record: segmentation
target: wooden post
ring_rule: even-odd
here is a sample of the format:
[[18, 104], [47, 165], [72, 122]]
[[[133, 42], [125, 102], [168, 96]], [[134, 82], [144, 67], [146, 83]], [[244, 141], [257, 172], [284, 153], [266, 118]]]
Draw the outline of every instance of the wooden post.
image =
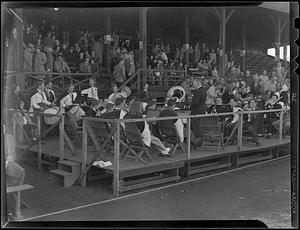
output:
[[187, 118], [187, 132], [188, 130], [187, 137], [187, 158], [185, 159], [189, 160], [190, 158], [191, 142], [191, 118]]
[[282, 139], [283, 127], [283, 109], [280, 113], [280, 118], [279, 133], [279, 142], [282, 143]]
[[[190, 34], [189, 27], [189, 14], [186, 14], [185, 17], [185, 21], [184, 28], [185, 34], [184, 38], [185, 44], [186, 47], [184, 48], [188, 48], [187, 46], [189, 43], [189, 32]], [[186, 63], [188, 68], [189, 66], [189, 49], [185, 49], [187, 50], [184, 52], [185, 56], [184, 54], [185, 65]]]
[[[16, 131], [16, 121], [15, 112], [10, 113], [14, 116], [12, 116], [13, 122], [13, 136], [15, 139], [16, 140], [17, 140]], [[10, 114], [9, 112], [8, 114]]]
[[[82, 145], [82, 158], [81, 173], [85, 173], [87, 162], [87, 135], [86, 120], [83, 120], [83, 128]], [[86, 176], [85, 174], [81, 181], [81, 185], [82, 187], [86, 187]]]
[[137, 74], [138, 74], [137, 79], [137, 89], [140, 90], [141, 90], [141, 69], [136, 70], [138, 71]]
[[60, 148], [60, 160], [64, 160], [64, 116], [62, 113], [61, 117], [61, 121], [59, 125], [60, 135], [60, 144], [59, 142]]
[[278, 19], [277, 30], [276, 43], [275, 52], [275, 56], [278, 61], [280, 61], [280, 52], [281, 36], [281, 18], [280, 15]]
[[242, 143], [243, 127], [243, 115], [241, 112], [239, 118], [238, 134], [238, 142], [237, 149], [241, 151], [242, 149]]
[[222, 23], [221, 21], [222, 25], [222, 48], [223, 52], [222, 61], [221, 76], [226, 79], [225, 76], [225, 63], [226, 65], [225, 61], [226, 47], [226, 9], [224, 6], [222, 9]]
[[243, 69], [242, 67], [244, 74], [246, 70], [246, 64], [245, 66], [246, 60], [246, 26], [244, 23], [243, 32]]
[[17, 74], [16, 75], [16, 81], [17, 85], [19, 85], [21, 90], [25, 89], [25, 76], [23, 72], [24, 61], [23, 59], [24, 55], [23, 40], [23, 26], [21, 21], [19, 21], [23, 19], [23, 10], [20, 8], [15, 10], [16, 14], [21, 18], [19, 19], [15, 16], [14, 15], [15, 24], [17, 32], [17, 36], [16, 53], [16, 70]]
[[147, 7], [141, 7], [139, 11], [139, 24], [141, 39], [142, 45], [141, 49], [142, 53], [140, 62], [140, 66], [144, 69], [148, 68], [147, 67]]
[[[111, 72], [111, 44], [109, 41], [106, 45], [106, 64], [107, 70], [110, 75]], [[111, 31], [111, 14], [110, 16], [109, 11], [106, 11], [105, 20], [105, 29], [106, 35], [110, 35], [112, 34]]]
[[284, 63], [284, 67], [287, 72], [287, 66], [288, 68], [287, 61], [287, 50], [288, 42], [285, 42], [283, 49], [284, 47], [283, 53]]
[[119, 174], [120, 167], [119, 169], [119, 160], [120, 142], [120, 124], [118, 120], [116, 123], [116, 131], [114, 135], [114, 159], [113, 168], [114, 172], [113, 173], [114, 177], [113, 184], [113, 191], [114, 195], [119, 196], [119, 189], [120, 185]]
[[[39, 139], [38, 142], [38, 160], [37, 158], [38, 162], [38, 170], [42, 170], [42, 144], [41, 146], [42, 139], [40, 138], [39, 138]], [[40, 137], [40, 135], [41, 137], [41, 117], [39, 113], [37, 119], [38, 132], [38, 136]]]

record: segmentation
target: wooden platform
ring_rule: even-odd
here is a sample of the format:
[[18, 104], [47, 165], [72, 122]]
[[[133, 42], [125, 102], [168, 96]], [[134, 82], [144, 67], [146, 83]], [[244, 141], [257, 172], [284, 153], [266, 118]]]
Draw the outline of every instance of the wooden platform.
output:
[[[227, 145], [223, 151], [217, 152], [217, 148], [209, 147], [205, 149], [193, 150], [191, 149], [190, 161], [210, 159], [212, 158], [219, 157], [236, 154], [241, 154], [260, 152], [279, 146], [284, 145], [288, 145], [290, 142], [290, 137], [285, 137], [287, 138], [283, 138], [281, 145], [278, 139], [270, 139], [260, 138], [261, 146], [256, 147], [254, 143], [244, 143], [242, 151], [237, 150], [237, 145], [228, 146]], [[182, 150], [178, 149], [173, 157], [163, 157], [158, 155], [158, 152], [151, 151], [153, 158], [153, 162], [148, 162], [146, 166], [142, 163], [128, 158], [120, 160], [120, 172], [124, 171], [141, 169], [145, 170], [146, 167], [154, 167], [158, 166], [162, 168], [166, 167], [170, 164], [182, 164], [186, 162], [186, 154], [183, 153]], [[42, 154], [58, 158], [59, 148], [59, 141], [58, 137], [49, 137], [48, 139], [43, 141], [42, 148]], [[64, 159], [80, 163], [82, 162], [81, 148], [76, 148], [76, 155], [72, 155], [71, 151], [65, 145]], [[88, 146], [88, 156], [87, 163], [93, 158], [93, 153], [96, 149], [92, 146]], [[106, 159], [113, 163], [113, 153], [109, 153]], [[22, 145], [18, 144], [17, 147], [19, 149], [25, 149], [26, 145]], [[113, 170], [113, 166], [109, 166], [105, 168], [108, 172]], [[37, 152], [38, 147], [34, 146], [30, 151]]]

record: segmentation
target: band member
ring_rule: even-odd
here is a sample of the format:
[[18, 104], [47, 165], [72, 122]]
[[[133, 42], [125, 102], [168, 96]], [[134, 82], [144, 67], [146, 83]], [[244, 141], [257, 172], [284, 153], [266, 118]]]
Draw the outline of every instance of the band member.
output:
[[[244, 116], [244, 126], [248, 131], [249, 134], [253, 139], [256, 144], [256, 146], [259, 146], [260, 144], [256, 130], [256, 120], [255, 122], [256, 115], [254, 114], [249, 114]], [[256, 110], [256, 101], [253, 99], [252, 98], [249, 102], [249, 107], [244, 109], [246, 111], [252, 111]]]
[[94, 100], [99, 100], [98, 95], [98, 90], [96, 86], [95, 88], [95, 83], [94, 79], [90, 78], [89, 80], [89, 84], [91, 87], [81, 91], [81, 94], [88, 94], [88, 97], [91, 98], [96, 99]]
[[52, 82], [46, 82], [45, 85], [45, 93], [48, 101], [53, 104], [55, 103], [57, 99], [53, 90], [52, 89], [53, 87]]
[[116, 100], [116, 99], [121, 97], [121, 93], [118, 92], [118, 88], [117, 84], [113, 83], [112, 86], [112, 94], [109, 95], [108, 100], [113, 102], [114, 104]]
[[73, 84], [69, 84], [71, 85], [68, 88], [68, 90], [67, 95], [60, 100], [60, 105], [62, 113], [64, 113], [68, 111], [71, 107], [77, 96], [77, 94], [78, 93], [74, 92], [74, 88], [75, 88]]
[[31, 97], [31, 101], [30, 112], [42, 112], [46, 107], [51, 105], [51, 102], [48, 101], [44, 91], [44, 83], [43, 81], [39, 81], [37, 84], [37, 92]]
[[149, 88], [149, 84], [147, 83], [145, 83], [141, 94], [140, 99], [144, 102], [148, 102], [150, 99], [148, 90]]
[[[225, 120], [225, 131], [224, 136], [227, 137], [229, 136], [237, 123], [239, 118], [238, 114], [234, 114], [234, 115], [229, 118], [230, 119]], [[229, 104], [231, 107], [231, 111], [235, 113], [242, 110], [241, 108], [237, 107], [236, 106], [236, 101], [234, 99], [230, 99]]]

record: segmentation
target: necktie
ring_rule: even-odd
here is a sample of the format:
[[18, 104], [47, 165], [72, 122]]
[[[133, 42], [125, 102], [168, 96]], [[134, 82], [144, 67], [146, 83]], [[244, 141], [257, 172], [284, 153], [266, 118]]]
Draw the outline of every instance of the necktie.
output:
[[73, 93], [70, 94], [72, 102], [73, 104], [74, 98]]
[[93, 86], [91, 89], [91, 97], [94, 98], [95, 98], [95, 90]]

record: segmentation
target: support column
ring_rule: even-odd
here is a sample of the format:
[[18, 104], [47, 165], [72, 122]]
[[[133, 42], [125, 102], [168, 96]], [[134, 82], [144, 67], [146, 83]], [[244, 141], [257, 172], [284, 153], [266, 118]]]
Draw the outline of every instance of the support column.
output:
[[[110, 75], [111, 71], [112, 73], [111, 68], [111, 43], [110, 41], [106, 43], [106, 58], [105, 62], [106, 62], [107, 71]], [[111, 37], [111, 17], [109, 13], [110, 12], [106, 12], [105, 19], [105, 35], [110, 35]]]
[[246, 26], [244, 23], [243, 32], [243, 45], [242, 49], [243, 59], [242, 59], [243, 61], [242, 66], [243, 64], [242, 69], [245, 74], [246, 68], [245, 64], [246, 58]]
[[189, 14], [185, 15], [184, 32], [185, 30], [184, 37], [184, 58], [185, 62], [189, 68], [189, 31], [190, 33], [189, 28], [189, 15], [187, 15]]
[[25, 88], [25, 76], [23, 72], [24, 70], [23, 68], [24, 64], [24, 59], [23, 61], [24, 56], [23, 37], [23, 22], [20, 20], [23, 20], [23, 10], [21, 9], [16, 9], [15, 12], [18, 17], [14, 16], [14, 23], [16, 30], [16, 36], [17, 34], [16, 41], [16, 47], [15, 45], [16, 51], [16, 58], [15, 56], [16, 70], [17, 73], [16, 78], [16, 84], [19, 85], [21, 90], [24, 90]]
[[146, 69], [147, 67], [147, 8], [145, 7], [144, 6], [141, 10], [141, 26], [142, 24], [141, 31], [142, 45], [142, 68]]
[[278, 60], [279, 62], [280, 58], [280, 52], [281, 36], [281, 17], [279, 16], [277, 27], [277, 31], [275, 43], [276, 44], [275, 47], [275, 60]]

